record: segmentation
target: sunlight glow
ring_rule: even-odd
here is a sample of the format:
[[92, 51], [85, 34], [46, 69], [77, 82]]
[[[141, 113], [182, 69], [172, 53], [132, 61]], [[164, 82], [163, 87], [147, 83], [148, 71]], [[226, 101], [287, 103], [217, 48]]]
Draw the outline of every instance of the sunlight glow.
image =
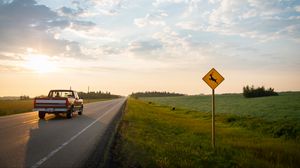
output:
[[52, 62], [50, 61], [48, 56], [42, 55], [29, 55], [27, 61], [25, 65], [26, 67], [27, 68], [35, 72], [40, 73], [46, 73], [53, 72], [57, 70], [57, 66]]

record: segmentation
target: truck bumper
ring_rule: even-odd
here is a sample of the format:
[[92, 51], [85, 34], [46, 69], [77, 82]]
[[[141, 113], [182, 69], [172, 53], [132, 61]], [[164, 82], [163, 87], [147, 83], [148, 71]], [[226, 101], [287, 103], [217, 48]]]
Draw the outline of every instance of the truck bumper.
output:
[[33, 111], [40, 111], [50, 113], [57, 113], [66, 112], [69, 110], [66, 108], [34, 108]]

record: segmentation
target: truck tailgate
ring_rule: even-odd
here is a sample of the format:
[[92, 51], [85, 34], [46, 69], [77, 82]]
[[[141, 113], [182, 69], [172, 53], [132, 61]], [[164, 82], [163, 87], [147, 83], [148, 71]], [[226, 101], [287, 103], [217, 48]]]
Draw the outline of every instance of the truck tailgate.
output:
[[40, 98], [36, 98], [34, 102], [34, 110], [37, 111], [54, 112], [60, 112], [67, 111], [68, 102], [67, 98], [63, 99], [56, 99]]

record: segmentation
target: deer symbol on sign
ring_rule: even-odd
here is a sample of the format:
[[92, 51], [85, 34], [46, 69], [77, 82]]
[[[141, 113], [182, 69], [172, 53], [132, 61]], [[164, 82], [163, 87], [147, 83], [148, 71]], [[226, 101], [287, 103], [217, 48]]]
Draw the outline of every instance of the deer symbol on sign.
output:
[[209, 76], [211, 77], [208, 79], [216, 83], [217, 84], [218, 84], [217, 79], [216, 80], [213, 76], [213, 74], [212, 72]]

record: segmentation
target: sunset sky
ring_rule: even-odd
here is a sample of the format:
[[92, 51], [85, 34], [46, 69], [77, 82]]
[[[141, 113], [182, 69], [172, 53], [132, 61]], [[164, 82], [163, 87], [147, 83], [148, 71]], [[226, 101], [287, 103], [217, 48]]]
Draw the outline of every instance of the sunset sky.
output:
[[67, 89], [71, 86], [78, 91], [87, 91], [88, 85], [91, 91], [100, 90], [125, 95], [138, 91], [166, 91], [190, 94], [211, 93], [210, 89], [201, 78], [213, 67], [219, 71], [225, 78], [224, 82], [216, 89], [216, 93], [231, 93], [242, 92], [242, 86], [249, 85], [274, 87], [276, 91], [300, 91], [300, 1], [294, 0], [191, 0], [52, 0], [0, 0], [0, 96], [14, 96], [25, 95], [34, 96], [45, 94], [51, 89]]

